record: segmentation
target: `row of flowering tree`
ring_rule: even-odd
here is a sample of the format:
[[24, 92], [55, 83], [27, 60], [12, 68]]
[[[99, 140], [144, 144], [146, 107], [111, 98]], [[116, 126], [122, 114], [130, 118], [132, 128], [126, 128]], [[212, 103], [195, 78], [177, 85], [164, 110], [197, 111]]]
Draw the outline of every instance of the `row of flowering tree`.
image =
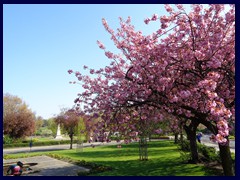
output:
[[[221, 4], [212, 4], [204, 9], [202, 5], [193, 5], [191, 10], [188, 14], [182, 5], [178, 5], [174, 8], [169, 5], [164, 5], [168, 14], [160, 17], [156, 14], [144, 21], [147, 24], [152, 21], [156, 21], [160, 22], [159, 29], [155, 32], [149, 35], [143, 35], [141, 31], [136, 31], [131, 23], [130, 17], [125, 21], [120, 17], [120, 26], [116, 32], [110, 28], [105, 19], [101, 19], [106, 30], [110, 35], [116, 47], [120, 50], [120, 54], [115, 54], [107, 50], [102, 42], [97, 41], [100, 48], [104, 50], [105, 54], [111, 61], [109, 65], [103, 68], [97, 70], [91, 69], [88, 70], [93, 77], [83, 75], [79, 72], [67, 71], [75, 74], [85, 90], [79, 96], [75, 101], [76, 104], [85, 103], [84, 108], [85, 112], [92, 113], [96, 112], [101, 115], [102, 120], [98, 128], [99, 132], [103, 132], [108, 128], [125, 133], [126, 137], [131, 132], [138, 131], [137, 127], [145, 121], [153, 121], [154, 118], [147, 118], [153, 115], [152, 111], [156, 112], [155, 119], [160, 119], [161, 114], [165, 112], [172, 114], [176, 117], [174, 121], [189, 121], [188, 126], [184, 125], [190, 140], [192, 152], [197, 152], [195, 136], [197, 127], [200, 123], [206, 126], [215, 136], [215, 141], [219, 143], [220, 154], [225, 175], [233, 175], [232, 159], [230, 154], [228, 137], [230, 129], [229, 122], [235, 120], [235, 6], [231, 5], [227, 8]], [[192, 153], [192, 157], [194, 162], [198, 161], [197, 153]], [[89, 68], [85, 65], [84, 70]]]

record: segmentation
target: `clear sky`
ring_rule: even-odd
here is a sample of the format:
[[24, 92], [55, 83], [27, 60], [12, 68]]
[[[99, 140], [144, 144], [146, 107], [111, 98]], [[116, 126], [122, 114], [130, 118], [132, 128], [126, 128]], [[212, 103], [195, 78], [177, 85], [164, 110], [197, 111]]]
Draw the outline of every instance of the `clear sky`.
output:
[[69, 84], [69, 81], [76, 80], [75, 76], [67, 74], [67, 70], [71, 69], [81, 71], [84, 64], [92, 68], [98, 68], [103, 67], [109, 63], [102, 50], [98, 48], [96, 41], [99, 40], [104, 43], [108, 50], [115, 49], [109, 35], [105, 30], [101, 22], [103, 16], [108, 22], [110, 27], [117, 28], [119, 22], [118, 17], [126, 18], [131, 15], [132, 22], [137, 30], [142, 30], [144, 34], [149, 34], [156, 30], [159, 25], [159, 22], [153, 22], [147, 25], [142, 21], [146, 18], [150, 17], [155, 13], [163, 16], [166, 12], [163, 5], [148, 5], [144, 4], [140, 5], [105, 5], [101, 4], [97, 5], [86, 5], [82, 4], [72, 5], [61, 4], [57, 5], [35, 5], [21, 4], [17, 5], [5, 4], [3, 6], [3, 92], [18, 96], [25, 101], [36, 115], [47, 119], [59, 113], [61, 107], [67, 107], [71, 108], [74, 104], [73, 102], [77, 95], [82, 89], [80, 85]]

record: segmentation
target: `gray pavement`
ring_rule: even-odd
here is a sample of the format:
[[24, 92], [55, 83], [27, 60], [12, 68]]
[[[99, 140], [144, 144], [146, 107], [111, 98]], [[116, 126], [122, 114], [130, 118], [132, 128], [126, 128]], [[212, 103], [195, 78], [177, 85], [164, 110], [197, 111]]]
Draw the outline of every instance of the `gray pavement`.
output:
[[[64, 150], [66, 150], [70, 148], [70, 145], [68, 144], [62, 144], [64, 145], [60, 145], [42, 146], [34, 146], [30, 149], [29, 147], [13, 148], [4, 148], [3, 150], [3, 154], [7, 154], [24, 153], [32, 152], [47, 151]], [[108, 145], [112, 145], [119, 144], [115, 141], [111, 141], [113, 142], [105, 143], [107, 142], [101, 143], [102, 142], [87, 143], [83, 143], [83, 147], [90, 147], [92, 145], [97, 146]], [[73, 144], [73, 149], [76, 149], [78, 145], [77, 144]]]
[[88, 171], [90, 170], [70, 163], [59, 160], [46, 156], [34, 156], [36, 157], [21, 158], [15, 159], [3, 160], [3, 163], [16, 163], [16, 161], [20, 161], [24, 163], [39, 163], [36, 165], [31, 167], [32, 170], [28, 172], [26, 171], [23, 172], [22, 176], [77, 176], [77, 173], [81, 171]]
[[[60, 145], [42, 146], [34, 146], [30, 149], [29, 147], [15, 148], [8, 148], [3, 149], [3, 154], [7, 154], [24, 153], [32, 152], [49, 151], [61, 150], [65, 150], [69, 149], [70, 144], [63, 144], [65, 145]], [[113, 141], [108, 143], [104, 142], [104, 143], [99, 142], [87, 143], [83, 143], [83, 147], [90, 147], [91, 145], [98, 146], [113, 145], [120, 144], [115, 141]], [[216, 148], [216, 150], [219, 150], [218, 144], [210, 141], [209, 139], [209, 135], [204, 135], [202, 139], [202, 144], [204, 144], [208, 146]], [[230, 150], [235, 153], [235, 141], [230, 141]], [[77, 144], [73, 144], [73, 149], [75, 149], [79, 146]]]
[[[218, 143], [215, 143], [209, 140], [210, 135], [204, 134], [201, 140], [201, 143], [205, 145], [210, 147], [214, 147], [218, 152], [219, 150], [219, 148]], [[235, 153], [235, 140], [230, 140], [230, 151], [234, 153]]]
[[[213, 147], [218, 151], [219, 151], [219, 147], [217, 143], [216, 143], [203, 142], [201, 143], [207, 146], [212, 147]], [[230, 151], [234, 153], [235, 153], [235, 148], [231, 147], [230, 146]]]

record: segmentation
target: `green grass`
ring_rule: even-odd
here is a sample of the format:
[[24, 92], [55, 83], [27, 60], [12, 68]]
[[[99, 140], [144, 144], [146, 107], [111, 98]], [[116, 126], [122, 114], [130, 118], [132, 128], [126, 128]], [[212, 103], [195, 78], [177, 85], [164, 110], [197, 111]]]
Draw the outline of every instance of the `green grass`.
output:
[[[59, 156], [66, 157], [70, 158], [74, 160], [84, 160], [88, 162], [93, 162], [95, 163], [113, 167], [113, 171], [107, 171], [93, 175], [96, 176], [146, 176], [205, 176], [214, 175], [212, 171], [207, 170], [203, 165], [199, 164], [185, 164], [181, 161], [179, 152], [176, 145], [171, 141], [156, 141], [149, 143], [149, 152], [148, 150], [149, 160], [147, 161], [139, 161], [138, 150], [138, 144], [136, 143], [134, 144], [122, 145], [122, 148], [117, 148], [116, 145], [112, 146], [101, 146], [93, 148], [89, 147], [83, 149], [83, 152], [76, 152], [76, 150], [71, 150], [51, 151], [50, 154], [58, 154]], [[36, 155], [42, 155], [50, 152], [32, 152], [34, 153], [9, 155], [5, 155], [6, 158], [13, 158]]]

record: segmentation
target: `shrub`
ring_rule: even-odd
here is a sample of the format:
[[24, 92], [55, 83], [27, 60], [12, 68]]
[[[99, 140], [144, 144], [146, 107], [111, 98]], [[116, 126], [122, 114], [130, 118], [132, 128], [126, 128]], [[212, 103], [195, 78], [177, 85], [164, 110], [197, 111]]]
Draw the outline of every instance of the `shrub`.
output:
[[3, 144], [11, 144], [13, 141], [13, 139], [9, 136], [8, 135], [4, 135], [3, 142]]
[[178, 149], [181, 151], [188, 152], [190, 152], [190, 142], [188, 140], [184, 139], [183, 141], [179, 141]]
[[189, 161], [191, 158], [191, 153], [189, 152], [184, 151], [180, 151], [180, 158], [182, 162], [187, 162], [185, 163], [189, 162]]
[[[70, 140], [61, 140], [59, 141], [53, 140], [50, 141], [34, 142], [34, 140], [32, 145], [33, 147], [36, 146], [44, 146], [53, 145], [66, 144], [70, 144]], [[29, 147], [30, 140], [26, 140], [28, 141], [24, 141], [24, 143], [20, 143], [6, 144], [3, 145], [3, 148], [18, 147]], [[74, 140], [73, 143], [77, 143], [77, 140]]]
[[201, 144], [198, 144], [198, 152], [203, 156], [205, 161], [209, 162], [214, 161], [220, 161], [220, 157], [215, 148], [213, 147], [209, 147], [205, 145]]
[[170, 139], [169, 136], [159, 136], [159, 139]]
[[112, 140], [116, 140], [115, 141], [119, 140], [123, 140], [121, 138], [113, 135], [109, 138]]

